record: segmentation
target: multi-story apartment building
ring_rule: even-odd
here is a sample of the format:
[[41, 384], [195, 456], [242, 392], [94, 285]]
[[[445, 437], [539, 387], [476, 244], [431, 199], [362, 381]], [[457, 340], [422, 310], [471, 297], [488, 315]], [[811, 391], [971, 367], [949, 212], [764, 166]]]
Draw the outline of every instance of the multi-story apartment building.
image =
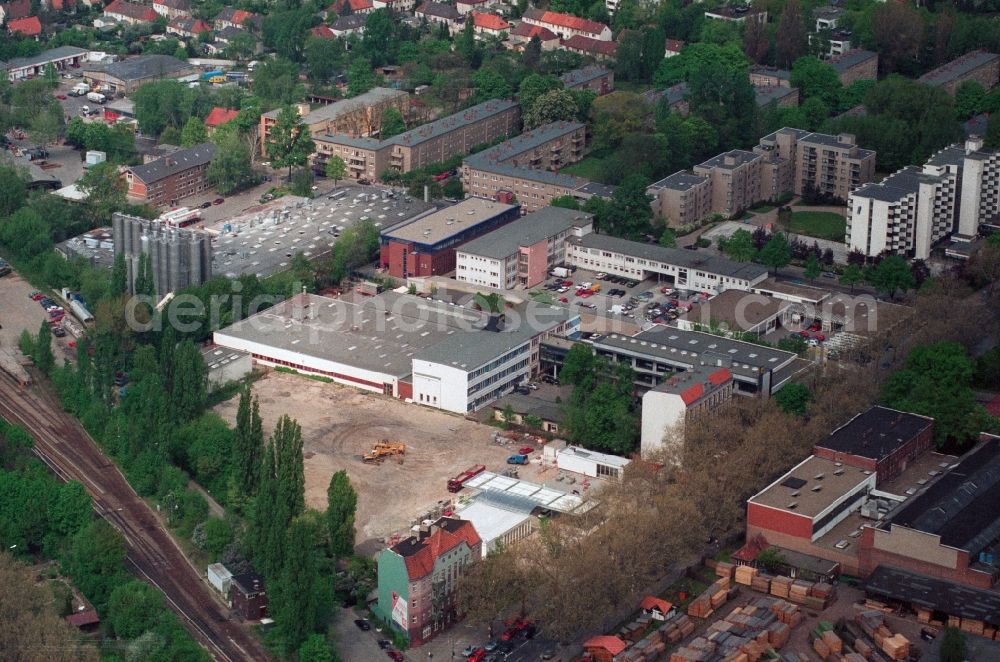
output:
[[712, 214], [732, 215], [761, 201], [777, 199], [789, 193], [802, 194], [810, 183], [821, 193], [844, 199], [857, 187], [870, 181], [874, 175], [876, 153], [856, 147], [853, 136], [846, 134], [837, 136], [809, 132], [791, 128], [784, 128], [762, 138], [753, 151], [735, 150], [718, 155], [694, 167], [693, 174], [682, 171], [673, 174], [650, 186], [646, 191], [653, 197], [652, 206], [655, 215], [673, 226], [680, 226]]
[[712, 185], [710, 179], [683, 171], [679, 171], [647, 187], [647, 194], [652, 196], [651, 204], [655, 216], [664, 220], [668, 226], [675, 227], [687, 225], [707, 216], [711, 213], [711, 198]]
[[429, 526], [421, 529], [414, 535], [381, 552], [378, 559], [378, 602], [375, 610], [386, 623], [408, 637], [410, 645], [420, 645], [436, 635], [458, 619], [455, 591], [459, 578], [466, 568], [482, 556], [482, 541], [471, 522], [448, 518], [441, 518]]
[[614, 92], [614, 72], [605, 67], [598, 65], [590, 65], [565, 73], [560, 77], [565, 89], [570, 90], [589, 90], [600, 96]]
[[728, 368], [708, 364], [695, 366], [689, 371], [678, 372], [667, 378], [642, 396], [641, 436], [640, 452], [644, 459], [656, 458], [661, 452], [676, 452], [684, 439], [684, 427], [687, 422], [709, 413], [732, 400], [734, 391], [733, 375]]
[[210, 142], [190, 148], [179, 150], [169, 155], [146, 164], [125, 168], [123, 176], [126, 183], [128, 196], [137, 202], [159, 206], [176, 205], [179, 200], [208, 191], [210, 187], [207, 181], [206, 174], [208, 166], [216, 152], [216, 146]]
[[566, 261], [566, 240], [571, 237], [581, 237], [593, 230], [593, 216], [584, 212], [557, 207], [548, 206], [460, 246], [456, 254], [456, 279], [497, 289], [531, 288], [544, 281], [551, 268]]
[[517, 102], [510, 100], [491, 100], [384, 140], [339, 134], [316, 136], [316, 163], [323, 164], [332, 156], [339, 156], [346, 162], [351, 178], [377, 179], [387, 170], [392, 169], [402, 173], [431, 164], [441, 162], [456, 155], [468, 153], [473, 147], [514, 135], [519, 128], [520, 108]]
[[462, 182], [467, 194], [475, 196], [502, 199], [516, 199], [526, 211], [531, 212], [548, 205], [552, 198], [571, 194], [587, 182], [581, 178], [556, 172], [560, 168], [580, 160], [586, 152], [586, 127], [583, 123], [562, 121], [544, 125], [494, 147], [470, 156], [463, 161]]
[[1000, 55], [981, 50], [977, 50], [968, 53], [927, 73], [920, 77], [920, 81], [929, 85], [940, 87], [953, 96], [962, 82], [969, 81], [975, 81], [981, 84], [986, 90], [990, 90], [1000, 82]]
[[711, 183], [711, 208], [714, 212], [726, 215], [732, 215], [751, 206], [761, 200], [761, 172], [764, 159], [758, 154], [743, 150], [730, 150], [693, 167], [694, 174], [709, 179]]
[[958, 238], [969, 240], [977, 236], [980, 222], [997, 214], [1000, 180], [1000, 154], [982, 149], [982, 139], [972, 138], [964, 146], [954, 145], [940, 151], [929, 159], [921, 169], [910, 165], [876, 184], [868, 184], [853, 192], [848, 202], [847, 242], [852, 250], [858, 250], [871, 257], [890, 252], [926, 260], [935, 244], [951, 235], [958, 227]]
[[[307, 127], [311, 135], [343, 134], [353, 137], [366, 137], [376, 133], [380, 130], [383, 113], [390, 108], [395, 108], [405, 116], [409, 108], [409, 95], [405, 92], [388, 88], [377, 87], [359, 96], [325, 105], [310, 111], [308, 104], [299, 104], [298, 109], [301, 123]], [[277, 109], [260, 115], [261, 154], [266, 154], [269, 130], [277, 121], [281, 109]]]

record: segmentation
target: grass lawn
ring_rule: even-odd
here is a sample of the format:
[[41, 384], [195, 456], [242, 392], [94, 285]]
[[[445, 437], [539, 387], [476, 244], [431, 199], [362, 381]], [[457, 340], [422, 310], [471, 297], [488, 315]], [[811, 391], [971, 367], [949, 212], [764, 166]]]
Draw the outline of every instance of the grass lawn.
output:
[[791, 218], [787, 228], [789, 232], [824, 239], [843, 242], [846, 229], [846, 220], [842, 215], [831, 212], [813, 211], [796, 211], [791, 213]]
[[578, 162], [565, 167], [561, 169], [562, 173], [574, 175], [590, 180], [600, 182], [603, 178], [603, 159], [591, 155]]
[[774, 205], [766, 204], [762, 204], [757, 206], [751, 207], [748, 211], [755, 213], [766, 213], [771, 211], [776, 208]]
[[555, 299], [549, 292], [537, 290], [528, 292], [531, 299], [539, 303], [546, 304], [555, 304]]

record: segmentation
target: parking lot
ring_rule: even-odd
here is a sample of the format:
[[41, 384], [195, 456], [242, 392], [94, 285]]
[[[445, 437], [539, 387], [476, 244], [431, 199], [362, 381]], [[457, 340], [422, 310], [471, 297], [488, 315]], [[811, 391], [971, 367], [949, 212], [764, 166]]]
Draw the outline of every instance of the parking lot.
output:
[[[38, 302], [32, 300], [30, 296], [35, 289], [15, 272], [0, 278], [0, 345], [18, 356], [18, 339], [22, 331], [26, 330], [36, 335], [40, 326], [47, 316], [46, 312]], [[61, 365], [64, 359], [75, 359], [75, 351], [68, 346], [73, 337], [67, 334], [65, 338], [53, 338], [52, 346], [57, 365]], [[63, 303], [57, 301], [56, 303], [65, 307]]]
[[[281, 372], [270, 372], [252, 386], [259, 400], [265, 430], [271, 430], [282, 413], [296, 419], [303, 429], [307, 507], [322, 509], [326, 508], [326, 491], [331, 477], [337, 470], [346, 470], [358, 495], [356, 524], [359, 553], [372, 553], [382, 547], [384, 538], [409, 529], [413, 521], [453, 495], [446, 490], [447, 479], [476, 464], [484, 464], [489, 471], [501, 472], [508, 468], [505, 460], [517, 451], [515, 445], [501, 445], [492, 441], [497, 428], [391, 398]], [[361, 456], [370, 451], [374, 443], [384, 439], [406, 443], [406, 453], [400, 458], [390, 458], [379, 465], [362, 463]], [[542, 472], [541, 466], [535, 463], [517, 467], [520, 479], [555, 483], [555, 471]], [[231, 423], [235, 421], [238, 397], [218, 405], [216, 411]]]

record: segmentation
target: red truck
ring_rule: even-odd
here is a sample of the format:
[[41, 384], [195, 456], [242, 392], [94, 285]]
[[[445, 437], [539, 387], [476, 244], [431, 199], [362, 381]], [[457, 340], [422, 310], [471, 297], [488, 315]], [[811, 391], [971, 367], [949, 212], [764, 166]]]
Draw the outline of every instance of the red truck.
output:
[[456, 476], [448, 480], [447, 487], [448, 491], [452, 493], [456, 493], [463, 489], [465, 483], [482, 472], [486, 469], [485, 465], [479, 464], [468, 469]]

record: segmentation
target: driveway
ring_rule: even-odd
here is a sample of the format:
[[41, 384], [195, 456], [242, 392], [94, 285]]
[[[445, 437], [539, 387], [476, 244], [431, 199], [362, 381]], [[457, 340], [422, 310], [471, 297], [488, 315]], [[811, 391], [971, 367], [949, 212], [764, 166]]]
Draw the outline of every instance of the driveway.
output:
[[[384, 660], [389, 660], [384, 651], [378, 647], [378, 639], [385, 638], [373, 628], [368, 633], [358, 629], [354, 621], [362, 616], [352, 608], [343, 608], [337, 607], [338, 611], [335, 617], [334, 627], [336, 642], [336, 646], [341, 658], [344, 662]], [[405, 658], [412, 661], [417, 658], [410, 654]]]

